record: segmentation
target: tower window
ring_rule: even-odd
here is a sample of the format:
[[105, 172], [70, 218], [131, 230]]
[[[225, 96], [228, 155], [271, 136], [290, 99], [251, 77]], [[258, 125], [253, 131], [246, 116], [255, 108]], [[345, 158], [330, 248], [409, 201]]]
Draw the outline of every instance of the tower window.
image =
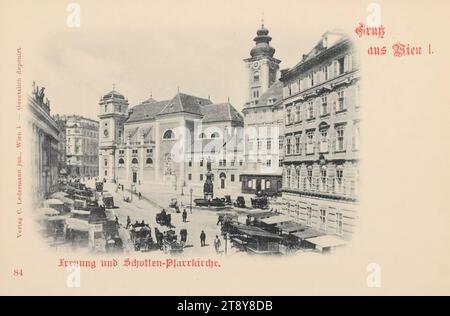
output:
[[132, 159], [132, 164], [138, 164], [138, 160], [135, 158]]
[[153, 164], [153, 160], [151, 158], [147, 158], [146, 161], [146, 165], [152, 165]]
[[254, 71], [253, 78], [253, 82], [259, 82], [260, 76], [258, 71], [256, 71], [255, 73]]

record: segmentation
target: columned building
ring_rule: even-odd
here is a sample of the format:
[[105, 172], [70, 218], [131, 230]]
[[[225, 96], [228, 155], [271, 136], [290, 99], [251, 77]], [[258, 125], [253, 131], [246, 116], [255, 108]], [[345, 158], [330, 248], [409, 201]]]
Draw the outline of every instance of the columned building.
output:
[[40, 88], [33, 83], [33, 88], [32, 95], [28, 97], [28, 108], [29, 112], [28, 125], [30, 135], [29, 142], [30, 146], [31, 180], [32, 205], [36, 205], [43, 199], [58, 189], [58, 168], [60, 160], [59, 141], [59, 135], [60, 131], [56, 122], [50, 115], [50, 101], [45, 96], [43, 87]]
[[349, 38], [338, 32], [327, 32], [310, 52], [304, 55], [298, 64], [283, 73], [280, 79], [283, 83], [283, 103], [285, 110], [285, 156], [283, 162], [283, 210], [299, 222], [317, 229], [325, 233], [348, 238], [352, 235], [357, 216], [359, 181], [360, 115], [360, 80], [358, 56]]
[[255, 45], [250, 52], [250, 58], [244, 59], [248, 73], [248, 99], [243, 108], [245, 132], [245, 167], [241, 177], [242, 192], [252, 194], [260, 191], [271, 194], [280, 193], [282, 185], [282, 171], [281, 164], [283, 153], [283, 139], [284, 121], [282, 97], [283, 84], [278, 79], [280, 60], [274, 58], [275, 50], [270, 44], [269, 30], [262, 25], [257, 31], [257, 35], [254, 39]]

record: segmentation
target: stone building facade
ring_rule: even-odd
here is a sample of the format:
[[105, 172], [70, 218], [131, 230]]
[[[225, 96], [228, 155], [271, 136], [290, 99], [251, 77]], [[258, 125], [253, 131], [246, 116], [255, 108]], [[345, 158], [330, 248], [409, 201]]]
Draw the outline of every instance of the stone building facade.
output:
[[357, 217], [359, 182], [360, 114], [360, 78], [358, 56], [349, 38], [339, 32], [327, 32], [313, 49], [295, 66], [283, 73], [280, 79], [283, 83], [283, 103], [285, 110], [285, 156], [283, 162], [283, 210], [299, 222], [317, 229], [328, 234], [337, 235], [345, 239], [352, 235]]

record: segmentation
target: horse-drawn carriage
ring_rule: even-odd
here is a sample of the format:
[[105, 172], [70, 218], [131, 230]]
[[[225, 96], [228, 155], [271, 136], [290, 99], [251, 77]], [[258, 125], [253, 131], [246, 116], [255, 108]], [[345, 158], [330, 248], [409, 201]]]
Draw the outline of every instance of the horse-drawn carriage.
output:
[[[184, 246], [183, 242], [178, 241], [174, 230], [169, 230], [165, 232], [164, 232], [162, 240], [162, 250], [166, 253], [172, 254], [181, 253], [183, 250]], [[186, 232], [186, 237], [187, 235], [187, 230]]]
[[159, 246], [154, 241], [151, 234], [151, 230], [149, 226], [147, 225], [139, 225], [137, 226], [133, 226], [131, 230], [131, 239], [134, 244], [134, 247], [136, 251], [147, 251], [159, 249]]
[[167, 212], [163, 209], [161, 212], [156, 214], [156, 222], [161, 225], [171, 227], [173, 227], [171, 223], [171, 214], [167, 214]]
[[256, 194], [258, 195], [254, 198], [251, 198], [251, 204], [253, 208], [265, 209], [268, 208], [268, 199], [266, 195], [260, 194]]

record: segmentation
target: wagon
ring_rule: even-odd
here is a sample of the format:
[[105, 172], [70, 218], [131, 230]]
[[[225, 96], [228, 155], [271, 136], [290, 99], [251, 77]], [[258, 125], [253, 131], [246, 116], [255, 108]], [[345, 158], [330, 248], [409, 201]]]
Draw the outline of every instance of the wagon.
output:
[[165, 253], [174, 254], [183, 252], [183, 243], [178, 241], [174, 230], [169, 230], [164, 233], [162, 243], [162, 248], [164, 252]]

